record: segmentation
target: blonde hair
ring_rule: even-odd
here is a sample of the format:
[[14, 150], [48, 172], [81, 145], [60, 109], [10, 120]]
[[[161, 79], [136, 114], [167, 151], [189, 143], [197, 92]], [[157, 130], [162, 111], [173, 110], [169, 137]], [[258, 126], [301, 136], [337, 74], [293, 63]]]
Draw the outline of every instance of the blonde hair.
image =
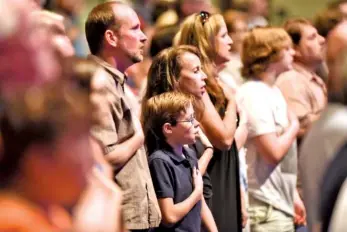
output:
[[181, 25], [180, 32], [180, 36], [178, 40], [178, 44], [181, 45], [183, 44], [192, 45], [198, 48], [202, 55], [203, 59], [214, 62], [213, 61], [216, 55], [217, 47], [216, 49], [215, 37], [218, 33], [224, 20], [222, 15], [218, 14], [210, 14], [204, 23], [201, 18], [200, 13], [198, 13], [190, 16], [185, 19]]
[[280, 55], [281, 50], [288, 47], [292, 45], [291, 39], [285, 30], [281, 28], [263, 27], [265, 28], [256, 28], [249, 32], [245, 38], [243, 44], [242, 56], [241, 56], [243, 64], [242, 75], [247, 78], [255, 77], [266, 70], [270, 64], [277, 61], [281, 58]]
[[144, 102], [143, 103], [141, 121], [144, 133], [145, 140], [145, 144], [147, 151], [150, 156], [153, 152], [157, 149], [167, 146], [165, 135], [163, 133], [162, 128], [165, 123], [169, 123], [174, 126], [177, 124], [177, 119], [181, 114], [186, 112], [187, 108], [191, 105], [193, 101], [193, 97], [177, 91], [171, 91], [154, 96]]
[[[217, 74], [216, 68], [214, 62], [218, 49], [216, 45], [215, 38], [224, 23], [223, 15], [217, 14], [210, 14], [206, 12], [202, 12], [200, 13], [194, 14], [186, 18], [181, 25], [181, 27], [178, 35], [175, 39], [175, 42], [180, 45], [186, 44], [191, 45], [197, 47], [201, 54], [201, 61], [203, 69], [207, 76], [206, 84], [207, 84], [206, 88], [212, 99], [218, 112], [224, 106], [226, 100], [223, 91], [218, 84], [216, 80]], [[207, 13], [208, 17], [204, 19], [202, 16], [203, 13]]]

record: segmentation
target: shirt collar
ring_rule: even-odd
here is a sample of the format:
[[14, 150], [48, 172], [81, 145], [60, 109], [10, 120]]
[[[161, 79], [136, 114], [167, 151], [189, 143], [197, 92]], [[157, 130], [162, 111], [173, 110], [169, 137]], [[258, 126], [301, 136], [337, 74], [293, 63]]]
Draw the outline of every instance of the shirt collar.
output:
[[327, 95], [327, 90], [324, 81], [315, 73], [311, 71], [310, 71], [302, 65], [297, 63], [294, 63], [294, 69], [300, 73], [306, 78], [308, 78], [309, 81], [313, 81], [318, 84], [322, 88], [325, 95]]
[[184, 147], [183, 150], [183, 154], [187, 157], [185, 158], [182, 156], [177, 155], [172, 152], [174, 151], [164, 150], [164, 151], [171, 159], [174, 162], [178, 164], [181, 164], [182, 163], [186, 165], [190, 165], [189, 159], [190, 161], [190, 156], [187, 151], [186, 151]]
[[301, 64], [297, 63], [294, 63], [293, 66], [296, 71], [302, 74], [302, 75], [310, 80], [317, 78], [319, 78], [316, 73], [313, 72], [308, 70], [308, 69]]
[[104, 68], [109, 72], [110, 72], [116, 81], [123, 85], [125, 82], [127, 78], [126, 75], [99, 57], [94, 55], [89, 55], [89, 59], [90, 58], [96, 62]]

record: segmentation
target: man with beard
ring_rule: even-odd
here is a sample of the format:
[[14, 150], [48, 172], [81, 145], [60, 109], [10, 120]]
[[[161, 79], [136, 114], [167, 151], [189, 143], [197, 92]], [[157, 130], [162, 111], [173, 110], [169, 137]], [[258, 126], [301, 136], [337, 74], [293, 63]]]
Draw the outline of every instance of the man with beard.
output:
[[103, 118], [104, 122], [102, 127], [95, 129], [94, 135], [102, 142], [106, 159], [112, 164], [114, 171], [114, 179], [124, 192], [123, 201], [123, 212], [126, 228], [132, 231], [145, 231], [158, 226], [161, 220], [160, 211], [149, 171], [146, 152], [143, 145], [144, 137], [139, 120], [134, 113], [133, 107], [124, 90], [124, 85], [126, 78], [124, 71], [132, 64], [143, 61], [143, 48], [147, 38], [140, 29], [140, 22], [138, 17], [134, 10], [124, 3], [117, 1], [111, 1], [96, 6], [90, 13], [85, 25], [87, 41], [92, 55], [89, 57], [105, 68], [108, 73], [108, 84], [107, 88], [114, 97], [110, 101], [110, 117]]

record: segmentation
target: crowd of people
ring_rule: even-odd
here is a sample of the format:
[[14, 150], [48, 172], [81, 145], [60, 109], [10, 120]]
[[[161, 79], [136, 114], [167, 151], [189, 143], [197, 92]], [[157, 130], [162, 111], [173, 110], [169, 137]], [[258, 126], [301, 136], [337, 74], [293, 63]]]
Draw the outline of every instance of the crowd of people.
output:
[[[312, 20], [301, 18], [290, 18], [281, 26], [273, 26], [268, 22], [269, 2], [265, 0], [252, 0], [222, 12], [207, 0], [162, 0], [146, 2], [146, 6], [122, 0], [103, 1], [92, 8], [85, 21], [83, 36], [71, 26], [76, 19], [72, 16], [83, 6], [83, 1], [72, 1], [0, 0], [0, 223], [0, 231], [27, 232], [65, 231], [88, 232], [156, 231], [265, 232], [340, 232], [347, 228], [345, 217], [347, 206], [347, 69], [347, 1], [342, 0], [332, 3]], [[89, 56], [84, 56], [81, 51], [81, 40], [85, 40], [89, 48]]]

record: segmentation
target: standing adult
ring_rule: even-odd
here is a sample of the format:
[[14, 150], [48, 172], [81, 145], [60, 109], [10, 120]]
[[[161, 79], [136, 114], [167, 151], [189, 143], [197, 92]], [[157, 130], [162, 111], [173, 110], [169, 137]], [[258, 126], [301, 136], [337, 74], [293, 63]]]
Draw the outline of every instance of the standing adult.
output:
[[279, 76], [275, 84], [279, 87], [287, 102], [289, 109], [295, 113], [299, 120], [300, 124], [300, 130], [298, 136], [300, 139], [307, 133], [313, 122], [317, 120], [326, 105], [327, 99], [327, 92], [325, 84], [321, 77], [316, 74], [318, 67], [323, 63], [325, 55], [324, 54], [325, 40], [322, 36], [318, 34], [317, 29], [313, 27], [311, 23], [304, 19], [291, 19], [285, 23], [284, 28], [290, 36], [293, 42], [293, 47], [295, 51], [294, 60], [294, 69]]
[[161, 220], [160, 211], [149, 171], [146, 153], [143, 146], [144, 138], [140, 123], [133, 110], [133, 106], [124, 91], [124, 83], [126, 79], [124, 72], [127, 68], [133, 64], [143, 60], [143, 52], [144, 44], [147, 39], [140, 28], [140, 22], [138, 17], [134, 10], [126, 4], [118, 1], [111, 1], [99, 5], [92, 9], [87, 19], [85, 27], [87, 40], [92, 54], [90, 57], [103, 66], [108, 73], [108, 83], [107, 88], [114, 97], [110, 105], [110, 117], [104, 118], [104, 123], [99, 128], [95, 129], [94, 134], [103, 144], [106, 159], [112, 164], [114, 171], [114, 179], [124, 192], [123, 201], [123, 213], [127, 229], [134, 231], [145, 231], [151, 228], [158, 226]]
[[[328, 86], [329, 94], [329, 102], [319, 118], [312, 127], [304, 139], [300, 148], [299, 169], [302, 178], [303, 188], [303, 199], [307, 209], [309, 231], [321, 231], [320, 227], [322, 221], [320, 217], [318, 202], [323, 194], [320, 188], [324, 173], [329, 164], [334, 159], [335, 155], [343, 145], [347, 138], [347, 124], [346, 120], [347, 115], [346, 102], [344, 95], [345, 78], [343, 75], [345, 58], [345, 54], [347, 47], [347, 22], [341, 23], [329, 33], [327, 41], [327, 62], [329, 70]], [[331, 213], [329, 205], [327, 212]], [[334, 183], [329, 183], [332, 187]]]
[[[190, 16], [181, 24], [181, 29], [177, 37], [178, 44], [192, 45], [200, 49], [202, 68], [207, 73], [206, 88], [208, 95], [203, 96], [203, 101], [206, 108], [200, 122], [204, 132], [215, 148], [214, 155], [208, 167], [207, 171], [211, 179], [213, 192], [209, 205], [214, 216], [217, 226], [220, 231], [240, 231], [242, 227], [241, 218], [241, 206], [239, 172], [239, 167], [238, 146], [242, 147], [248, 132], [243, 131], [242, 136], [236, 138], [237, 130], [242, 128], [246, 130], [245, 117], [240, 117], [240, 123], [238, 128], [237, 122], [236, 103], [232, 91], [224, 86], [218, 80], [218, 69], [231, 59], [231, 54], [230, 52], [232, 41], [228, 34], [227, 28], [222, 15], [218, 14], [213, 14], [204, 11]], [[211, 118], [217, 119], [211, 122]]]

